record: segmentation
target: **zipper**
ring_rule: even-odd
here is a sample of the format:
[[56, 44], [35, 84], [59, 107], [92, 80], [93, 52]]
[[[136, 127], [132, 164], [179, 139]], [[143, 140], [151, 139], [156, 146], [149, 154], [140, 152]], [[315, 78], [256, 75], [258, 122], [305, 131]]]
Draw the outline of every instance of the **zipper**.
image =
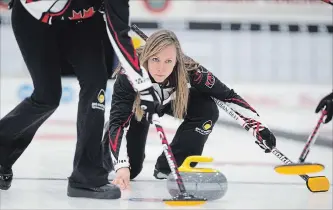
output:
[[164, 100], [164, 96], [163, 87], [162, 86], [164, 85], [159, 84], [159, 86], [161, 90], [162, 100], [161, 98], [162, 105]]

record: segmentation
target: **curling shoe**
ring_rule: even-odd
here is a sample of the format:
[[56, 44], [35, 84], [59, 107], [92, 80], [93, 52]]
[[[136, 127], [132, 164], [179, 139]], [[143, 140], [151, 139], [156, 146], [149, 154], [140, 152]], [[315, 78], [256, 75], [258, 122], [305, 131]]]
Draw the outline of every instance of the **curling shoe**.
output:
[[162, 171], [155, 168], [154, 171], [154, 172], [153, 176], [157, 179], [167, 179], [169, 175], [170, 172]]
[[0, 167], [0, 189], [3, 190], [7, 190], [11, 187], [11, 183], [13, 178], [13, 173], [11, 167], [10, 169], [2, 167], [1, 165]]
[[111, 184], [107, 184], [99, 187], [89, 188], [79, 188], [73, 187], [68, 184], [67, 195], [70, 197], [80, 197], [96, 199], [118, 199], [121, 197], [121, 193], [120, 188], [119, 188], [115, 185]]

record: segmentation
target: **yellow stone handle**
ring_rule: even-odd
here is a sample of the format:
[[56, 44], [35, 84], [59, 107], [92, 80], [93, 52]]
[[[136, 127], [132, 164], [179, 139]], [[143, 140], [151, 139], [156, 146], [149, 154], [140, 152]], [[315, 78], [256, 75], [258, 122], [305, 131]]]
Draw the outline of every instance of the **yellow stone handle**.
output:
[[211, 168], [192, 168], [190, 165], [191, 162], [212, 162], [213, 160], [213, 158], [212, 157], [204, 156], [188, 156], [183, 163], [179, 168], [178, 170], [181, 172], [191, 172], [208, 173], [212, 173], [217, 172], [219, 171]]
[[141, 44], [141, 39], [138, 37], [132, 37], [132, 42], [135, 49], [139, 48], [140, 47], [142, 43]]

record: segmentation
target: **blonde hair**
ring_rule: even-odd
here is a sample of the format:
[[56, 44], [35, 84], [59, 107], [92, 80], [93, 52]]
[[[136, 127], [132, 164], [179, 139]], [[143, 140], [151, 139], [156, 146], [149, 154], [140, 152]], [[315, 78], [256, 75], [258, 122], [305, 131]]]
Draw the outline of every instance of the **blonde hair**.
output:
[[[139, 57], [140, 63], [144, 68], [148, 70], [148, 60], [166, 47], [171, 45], [175, 46], [177, 54], [177, 62], [172, 73], [168, 78], [169, 82], [171, 81], [175, 86], [176, 96], [174, 100], [171, 100], [173, 116], [176, 118], [183, 119], [187, 112], [188, 99], [189, 95], [189, 90], [187, 86], [188, 80], [188, 75], [187, 71], [195, 70], [200, 65], [190, 58], [184, 55], [181, 48], [179, 40], [173, 32], [168, 30], [159, 30], [151, 35], [146, 41], [146, 44], [136, 49], [137, 54]], [[138, 93], [134, 102], [133, 106], [133, 110], [135, 113], [135, 118], [140, 122], [145, 112], [140, 108], [140, 98]], [[114, 76], [120, 71], [121, 67], [120, 64], [114, 72]]]

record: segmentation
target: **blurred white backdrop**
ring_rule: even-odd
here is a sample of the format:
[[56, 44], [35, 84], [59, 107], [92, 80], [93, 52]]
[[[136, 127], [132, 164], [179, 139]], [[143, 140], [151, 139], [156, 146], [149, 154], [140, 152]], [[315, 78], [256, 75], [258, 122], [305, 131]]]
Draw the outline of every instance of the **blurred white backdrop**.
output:
[[[161, 28], [171, 29], [176, 33], [181, 41], [184, 52], [191, 56], [211, 71], [222, 81], [237, 92], [256, 108], [266, 124], [280, 135], [290, 137], [296, 140], [305, 141], [319, 116], [314, 113], [315, 108], [320, 99], [332, 90], [333, 26], [333, 7], [318, 0], [186, 0], [130, 0], [131, 23], [136, 23], [147, 35]], [[10, 12], [3, 8], [1, 12], [0, 58], [1, 92], [0, 96], [2, 109], [1, 117], [25, 97], [29, 96], [33, 89], [30, 78], [15, 40], [10, 23]], [[75, 78], [68, 77], [63, 79], [63, 94], [62, 107], [75, 113], [78, 93], [78, 84]], [[332, 123], [321, 128], [318, 144], [332, 146]], [[228, 116], [222, 114], [220, 122], [237, 127]], [[110, 81], [107, 93], [107, 108], [110, 104], [110, 97], [112, 93], [112, 81]], [[66, 120], [75, 121], [75, 117], [65, 114], [59, 114]], [[135, 34], [131, 33], [134, 39], [144, 44]]]

